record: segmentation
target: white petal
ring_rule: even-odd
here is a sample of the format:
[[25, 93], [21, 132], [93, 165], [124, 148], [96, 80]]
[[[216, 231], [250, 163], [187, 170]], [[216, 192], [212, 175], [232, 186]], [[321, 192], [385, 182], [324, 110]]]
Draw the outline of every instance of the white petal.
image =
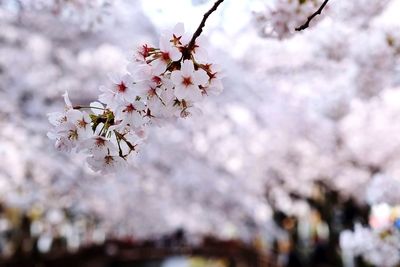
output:
[[204, 85], [208, 82], [209, 78], [209, 77], [206, 72], [202, 69], [199, 69], [199, 70], [195, 72], [193, 76], [194, 80], [194, 83], [197, 85]]
[[208, 46], [208, 45], [205, 38], [202, 36], [198, 36], [200, 37], [196, 39], [196, 44], [197, 46], [194, 51], [194, 56], [197, 62], [206, 62], [208, 59], [208, 54], [206, 49], [204, 48]]
[[86, 112], [82, 112], [83, 116], [83, 120], [88, 123], [91, 123], [91, 119], [88, 113]]
[[184, 45], [188, 44], [190, 41], [192, 36], [186, 33], [184, 34], [183, 34], [180, 40], [180, 42]]
[[174, 71], [171, 73], [171, 77], [170, 77], [172, 82], [173, 82], [175, 86], [180, 86], [182, 83], [182, 75], [181, 71]]
[[175, 47], [171, 47], [168, 52], [169, 52], [169, 55], [172, 61], [178, 61], [182, 56], [181, 52]]
[[49, 122], [54, 126], [58, 126], [61, 122], [61, 120], [65, 115], [64, 113], [58, 112], [52, 112], [47, 114]]
[[137, 101], [135, 101], [134, 104], [134, 106], [137, 110], [142, 111], [146, 108], [146, 106], [143, 102]]
[[167, 65], [164, 61], [160, 59], [157, 59], [152, 62], [153, 72], [156, 76], [157, 75], [164, 73], [166, 69]]
[[66, 112], [67, 121], [74, 124], [79, 120], [82, 119], [83, 115], [81, 111], [75, 109], [71, 109]]
[[159, 47], [162, 52], [166, 52], [170, 50], [171, 45], [169, 38], [171, 38], [166, 36], [161, 36], [159, 42]]
[[215, 95], [220, 94], [223, 90], [223, 85], [221, 80], [217, 79], [212, 79], [209, 86], [208, 85], [207, 92]]
[[63, 95], [66, 106], [68, 109], [72, 109], [72, 104], [69, 98], [68, 93], [69, 92], [65, 92]]
[[144, 123], [143, 117], [139, 114], [139, 113], [136, 112], [132, 113], [130, 120], [134, 127], [138, 127], [143, 125]]
[[208, 55], [207, 50], [201, 47], [197, 48], [194, 54], [194, 56], [197, 62], [201, 62], [202, 63], [207, 62], [209, 58]]
[[59, 134], [57, 134], [53, 131], [49, 131], [51, 132], [47, 132], [47, 137], [52, 140], [53, 140], [57, 139], [58, 135]]
[[78, 144], [78, 148], [77, 151], [79, 151], [83, 148], [81, 144], [83, 141], [89, 138], [93, 135], [93, 131], [91, 129], [90, 125], [86, 125], [84, 128], [80, 127], [77, 129], [78, 135], [81, 141], [81, 143]]
[[187, 89], [182, 86], [176, 86], [174, 91], [174, 95], [180, 100], [184, 99], [187, 95]]
[[186, 98], [189, 100], [194, 101], [200, 101], [202, 98], [202, 94], [200, 90], [197, 86], [191, 86], [187, 88], [186, 87], [187, 94]]
[[220, 75], [221, 70], [222, 72], [222, 67], [218, 64], [211, 64], [210, 68], [212, 73], [218, 73], [218, 78]]
[[103, 92], [107, 92], [112, 91], [110, 89], [103, 85], [99, 87], [99, 91]]
[[184, 24], [182, 23], [178, 23], [174, 26], [173, 30], [173, 34], [178, 37], [183, 35], [185, 31]]
[[185, 76], [191, 76], [194, 71], [194, 66], [192, 61], [190, 60], [185, 60], [181, 65], [181, 71], [184, 77]]
[[103, 114], [104, 110], [104, 106], [99, 102], [95, 101], [90, 103], [90, 107], [92, 107], [91, 110], [94, 114], [99, 115]]
[[126, 74], [122, 76], [121, 81], [124, 82], [125, 86], [129, 87], [132, 86], [133, 82], [133, 79], [131, 75], [130, 74]]
[[132, 63], [130, 70], [132, 75], [133, 80], [136, 82], [140, 81], [145, 80], [152, 76], [152, 70], [153, 72], [151, 65], [147, 64], [137, 64], [133, 65]]
[[148, 93], [151, 88], [150, 84], [149, 86], [149, 81], [142, 81], [137, 83], [132, 87], [132, 88], [136, 95], [142, 97], [147, 97]]
[[133, 90], [132, 86], [129, 91], [128, 89], [123, 95], [123, 99], [128, 102], [133, 102], [135, 101], [138, 94], [137, 90]]
[[108, 73], [108, 78], [111, 80], [112, 84], [115, 84], [120, 82], [120, 75], [119, 75], [115, 73], [110, 73], [109, 75]]

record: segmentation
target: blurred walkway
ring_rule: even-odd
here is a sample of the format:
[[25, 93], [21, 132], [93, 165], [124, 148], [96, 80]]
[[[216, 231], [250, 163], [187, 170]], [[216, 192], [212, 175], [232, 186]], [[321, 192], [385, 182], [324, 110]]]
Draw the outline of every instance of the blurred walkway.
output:
[[129, 267], [135, 266], [140, 267], [190, 267], [184, 259], [185, 258], [173, 256], [199, 257], [207, 259], [212, 259], [221, 260], [221, 267], [270, 267], [274, 266], [269, 262], [267, 257], [259, 252], [254, 248], [237, 241], [221, 241], [210, 239], [206, 239], [201, 245], [193, 247], [188, 246], [174, 242], [169, 242], [163, 243], [151, 241], [138, 243], [117, 241], [109, 241], [102, 245], [94, 246], [83, 248], [75, 253], [58, 252], [53, 252], [46, 255], [21, 255], [8, 260], [0, 261], [0, 266], [5, 267], [30, 267], [34, 266], [49, 267]]

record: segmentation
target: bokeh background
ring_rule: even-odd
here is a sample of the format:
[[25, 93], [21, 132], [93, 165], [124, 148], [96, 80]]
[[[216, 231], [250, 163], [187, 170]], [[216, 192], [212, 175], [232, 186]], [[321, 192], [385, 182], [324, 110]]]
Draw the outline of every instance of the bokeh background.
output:
[[[83, 155], [59, 153], [45, 135], [50, 127], [45, 114], [63, 109], [62, 94], [67, 90], [74, 104], [87, 104], [97, 99], [99, 86], [106, 82], [110, 73], [124, 71], [129, 58], [141, 43], [157, 44], [161, 32], [182, 21], [189, 32], [194, 32], [204, 14], [214, 2], [206, 0], [90, 0], [0, 0], [0, 266], [79, 266], [92, 267], [151, 266], [175, 267], [292, 266], [398, 266], [400, 259], [400, 133], [400, 20], [400, 0], [376, 0], [330, 1], [324, 12], [305, 32], [293, 32], [322, 1], [257, 0], [235, 1], [226, 0], [207, 22], [204, 32], [210, 57], [224, 69], [224, 91], [221, 96], [209, 97], [201, 103], [202, 114], [152, 129], [146, 144], [138, 155], [134, 165], [116, 174], [102, 175], [89, 170]], [[304, 2], [312, 7], [303, 9]]]

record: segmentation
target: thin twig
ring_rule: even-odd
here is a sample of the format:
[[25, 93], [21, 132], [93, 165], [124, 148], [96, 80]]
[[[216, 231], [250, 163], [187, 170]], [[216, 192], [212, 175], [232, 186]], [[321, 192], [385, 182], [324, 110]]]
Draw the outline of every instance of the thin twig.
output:
[[191, 41], [190, 41], [188, 46], [189, 50], [193, 49], [195, 47], [195, 43], [196, 39], [200, 36], [205, 25], [205, 23], [208, 18], [213, 12], [217, 10], [218, 6], [225, 0], [220, 0], [216, 1], [211, 9], [206, 13], [205, 13], [201, 22], [197, 29], [193, 35]]
[[318, 15], [320, 15], [325, 7], [329, 1], [330, 0], [325, 0], [321, 6], [320, 6], [318, 10], [308, 17], [306, 22], [302, 25], [296, 28], [295, 30], [297, 31], [301, 31], [309, 27], [310, 22]]
[[135, 149], [137, 145], [132, 145], [132, 143], [131, 143], [127, 140], [123, 134], [121, 134], [118, 132], [114, 130], [114, 132], [117, 138], [119, 138], [119, 139], [124, 141], [127, 145], [131, 151], [135, 151]]

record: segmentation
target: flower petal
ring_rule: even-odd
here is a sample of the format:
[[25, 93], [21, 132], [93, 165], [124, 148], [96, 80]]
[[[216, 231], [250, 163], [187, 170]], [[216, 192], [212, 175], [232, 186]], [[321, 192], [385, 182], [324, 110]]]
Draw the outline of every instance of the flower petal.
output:
[[183, 76], [191, 76], [193, 74], [194, 70], [194, 65], [192, 61], [190, 60], [186, 60], [182, 63], [181, 67], [181, 71]]
[[91, 110], [94, 114], [98, 115], [103, 114], [104, 110], [103, 111], [104, 107], [100, 102], [95, 101], [90, 103], [90, 107], [92, 107]]
[[181, 52], [175, 47], [171, 47], [173, 48], [169, 49], [169, 55], [172, 61], [178, 61], [182, 56]]
[[193, 76], [194, 83], [197, 85], [204, 85], [209, 81], [209, 77], [207, 73], [202, 69], [200, 69], [194, 73]]
[[182, 83], [182, 72], [180, 71], [173, 71], [170, 78], [172, 82], [173, 82], [175, 86], [180, 86]]

